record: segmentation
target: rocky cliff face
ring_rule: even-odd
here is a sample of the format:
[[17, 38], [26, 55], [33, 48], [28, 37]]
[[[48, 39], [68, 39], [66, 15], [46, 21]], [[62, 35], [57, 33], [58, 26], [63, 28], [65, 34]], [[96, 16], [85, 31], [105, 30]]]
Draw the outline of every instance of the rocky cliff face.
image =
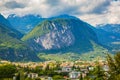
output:
[[52, 23], [50, 27], [48, 27], [52, 30], [50, 32], [46, 34], [36, 38], [35, 40], [34, 38], [34, 41], [43, 47], [45, 48], [43, 49], [49, 49], [47, 50], [54, 49], [59, 49], [63, 47], [67, 47], [73, 45], [75, 41], [75, 38], [73, 34], [70, 29], [70, 27], [66, 26], [62, 26], [61, 24], [61, 27], [57, 27], [57, 25], [53, 23]]

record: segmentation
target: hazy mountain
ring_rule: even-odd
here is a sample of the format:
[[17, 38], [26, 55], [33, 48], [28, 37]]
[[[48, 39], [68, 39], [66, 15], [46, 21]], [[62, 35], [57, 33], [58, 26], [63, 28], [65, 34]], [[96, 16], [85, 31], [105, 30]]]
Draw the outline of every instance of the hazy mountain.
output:
[[24, 34], [22, 34], [18, 31], [13, 28], [12, 27], [12, 26], [7, 19], [3, 18], [5, 17], [0, 14], [0, 25], [2, 26], [6, 26], [4, 27], [8, 28], [16, 34], [8, 34], [10, 35], [20, 39], [23, 35]]
[[111, 51], [112, 49], [113, 53], [115, 51], [119, 51], [120, 49], [120, 25], [118, 24], [103, 24], [96, 26], [97, 30], [97, 33], [99, 37], [98, 38], [100, 43], [109, 47]]
[[101, 29], [107, 32], [113, 33], [117, 35], [118, 33], [120, 36], [120, 24], [102, 24], [95, 26], [99, 29]]
[[20, 16], [13, 14], [12, 14], [8, 16], [7, 19], [12, 25], [13, 27], [14, 28], [22, 33], [27, 33], [32, 30], [34, 26], [35, 26], [43, 20], [45, 19], [40, 17], [42, 16], [38, 15], [28, 14], [29, 15]]
[[1, 15], [0, 16], [0, 59], [14, 61], [35, 61], [39, 60], [35, 53], [23, 42], [20, 40], [19, 41], [19, 36], [16, 30], [12, 29], [11, 26], [7, 20]]

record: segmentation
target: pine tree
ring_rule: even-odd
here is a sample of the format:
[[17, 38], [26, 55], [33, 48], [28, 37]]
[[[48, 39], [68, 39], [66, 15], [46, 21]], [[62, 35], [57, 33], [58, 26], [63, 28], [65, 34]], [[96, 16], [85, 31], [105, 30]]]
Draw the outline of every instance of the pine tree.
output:
[[113, 59], [110, 55], [107, 55], [107, 60], [109, 68], [110, 69], [109, 72], [110, 75], [109, 80], [120, 80], [120, 52], [116, 53]]
[[80, 79], [78, 80], [83, 80], [82, 73], [80, 75]]
[[103, 71], [99, 65], [97, 65], [94, 72], [95, 78], [95, 80], [104, 80], [104, 76], [105, 76]]

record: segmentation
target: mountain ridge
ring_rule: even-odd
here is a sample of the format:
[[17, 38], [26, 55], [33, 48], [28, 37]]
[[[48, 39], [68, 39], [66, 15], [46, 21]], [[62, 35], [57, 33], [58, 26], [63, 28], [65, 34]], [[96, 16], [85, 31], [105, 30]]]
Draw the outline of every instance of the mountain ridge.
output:
[[[17, 35], [15, 31], [14, 30], [14, 29], [9, 28], [12, 26], [7, 24], [8, 23], [6, 19], [1, 15], [0, 14], [0, 18], [2, 18], [0, 22], [0, 59], [4, 60], [15, 61], [36, 61], [40, 59], [36, 56], [36, 54], [31, 50], [33, 49], [30, 49], [28, 45], [19, 39], [19, 36], [21, 35]], [[4, 26], [3, 24], [4, 22]]]
[[[36, 16], [37, 18], [40, 17], [41, 21], [37, 20], [39, 21], [34, 25], [36, 26], [32, 26], [31, 30], [29, 32], [25, 26], [25, 31], [28, 31], [21, 40], [19, 39], [21, 38], [15, 38], [18, 39], [16, 42], [21, 42], [19, 43], [25, 46], [27, 45], [29, 47], [23, 47], [27, 49], [24, 49], [25, 51], [28, 50], [27, 54], [29, 57], [29, 52], [31, 55], [31, 52], [35, 54], [36, 55], [35, 53], [38, 53], [38, 55], [41, 59], [42, 58], [41, 56], [45, 57], [42, 53], [49, 55], [54, 54], [56, 55], [60, 53], [62, 55], [67, 55], [69, 54], [72, 59], [73, 55], [77, 55], [73, 57], [77, 59], [79, 58], [77, 57], [78, 55], [81, 56], [81, 58], [84, 54], [84, 56], [89, 55], [89, 57], [91, 57], [89, 54], [96, 56], [101, 56], [105, 54], [105, 53], [112, 52], [113, 49], [118, 50], [119, 48], [119, 44], [118, 46], [117, 41], [119, 42], [120, 37], [114, 33], [109, 32], [99, 28], [96, 28], [85, 22], [73, 16], [67, 15], [59, 15], [61, 16], [57, 16], [49, 18], [41, 18], [40, 16]], [[31, 15], [26, 16], [28, 15], [20, 17], [18, 15], [19, 19], [24, 19], [25, 16], [26, 21], [28, 20]], [[12, 15], [11, 18], [15, 19], [16, 15]], [[16, 45], [13, 49], [17, 48]], [[25, 23], [27, 25], [30, 23]], [[11, 36], [10, 34], [8, 33], [9, 36]], [[30, 53], [29, 50], [32, 50]], [[13, 29], [15, 26], [14, 27], [11, 26]], [[22, 47], [18, 47], [18, 49], [20, 48]], [[35, 17], [34, 15], [31, 16]], [[9, 32], [13, 30], [8, 31]], [[14, 36], [12, 36], [12, 37], [16, 37]], [[116, 46], [117, 43], [117, 47], [114, 46]], [[28, 18], [26, 18], [27, 16]], [[24, 20], [22, 21], [24, 22]], [[13, 41], [12, 43], [14, 43]], [[114, 43], [115, 45], [113, 45]], [[114, 37], [116, 38], [113, 38]]]
[[13, 28], [19, 31], [24, 34], [25, 34], [32, 30], [34, 26], [35, 26], [40, 22], [45, 19], [43, 17], [42, 19], [40, 15], [28, 14], [23, 16], [19, 16], [15, 14], [12, 14], [8, 16], [7, 19], [12, 25]]

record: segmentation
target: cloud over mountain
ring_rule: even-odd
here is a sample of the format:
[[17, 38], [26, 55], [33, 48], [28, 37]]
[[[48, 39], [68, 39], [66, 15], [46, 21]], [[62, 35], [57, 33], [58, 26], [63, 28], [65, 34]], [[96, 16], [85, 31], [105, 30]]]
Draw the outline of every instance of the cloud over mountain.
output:
[[120, 0], [0, 0], [0, 12], [6, 16], [12, 13], [19, 14], [17, 15], [34, 14], [39, 14], [44, 17], [57, 16], [55, 15], [66, 14], [73, 15], [79, 17], [83, 20], [85, 20], [90, 23], [94, 25], [96, 24], [105, 23], [120, 23], [120, 18], [119, 20], [120, 14]]

